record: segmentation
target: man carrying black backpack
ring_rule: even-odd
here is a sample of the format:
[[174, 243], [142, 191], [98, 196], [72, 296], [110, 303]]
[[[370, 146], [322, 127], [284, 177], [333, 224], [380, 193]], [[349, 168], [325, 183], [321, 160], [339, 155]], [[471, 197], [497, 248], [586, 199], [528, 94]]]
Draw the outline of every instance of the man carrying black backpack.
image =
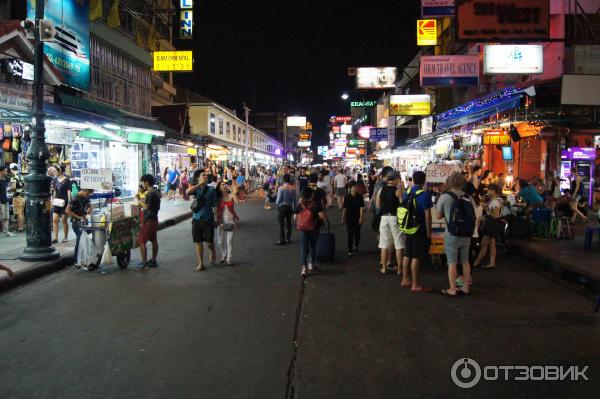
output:
[[[448, 191], [440, 196], [436, 208], [440, 217], [446, 220], [446, 229], [444, 239], [444, 243], [448, 266], [449, 289], [443, 290], [442, 293], [449, 296], [455, 296], [460, 293], [467, 294], [470, 292], [471, 275], [471, 269], [469, 261], [469, 250], [471, 238], [474, 232], [475, 226], [475, 214], [472, 200], [465, 197], [461, 189], [465, 186], [466, 180], [460, 172], [456, 172], [447, 178], [446, 184]], [[457, 274], [457, 263], [462, 263], [464, 284], [463, 288], [458, 289], [456, 284]]]
[[[423, 190], [426, 178], [426, 174], [420, 170], [413, 173], [413, 185], [407, 192], [404, 197], [403, 207], [409, 211], [407, 217], [412, 217], [412, 221], [406, 221], [405, 225], [400, 224], [400, 230], [405, 233], [405, 250], [402, 267], [403, 271], [402, 282], [402, 287], [411, 287], [411, 292], [419, 293], [432, 291], [431, 289], [421, 286], [419, 282], [419, 269], [421, 261], [428, 255], [431, 233], [432, 220], [431, 215], [432, 201], [430, 193]], [[412, 283], [410, 278], [412, 275]]]

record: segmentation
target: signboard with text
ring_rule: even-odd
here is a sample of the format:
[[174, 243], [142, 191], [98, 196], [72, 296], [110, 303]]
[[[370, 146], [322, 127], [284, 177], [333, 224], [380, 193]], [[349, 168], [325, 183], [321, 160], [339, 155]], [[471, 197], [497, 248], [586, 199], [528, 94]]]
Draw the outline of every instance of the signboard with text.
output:
[[436, 163], [432, 164], [429, 164], [426, 169], [426, 183], [445, 183], [448, 177], [455, 172], [460, 172], [461, 169], [459, 164], [453, 164]]
[[366, 107], [373, 107], [376, 105], [376, 101], [355, 101], [351, 102], [351, 108]]
[[159, 72], [176, 72], [193, 71], [193, 51], [153, 51], [153, 70]]
[[544, 72], [544, 64], [543, 45], [509, 45], [484, 45], [484, 74], [540, 74]]
[[390, 95], [390, 116], [407, 116], [430, 115], [431, 111], [431, 99], [430, 95], [423, 94], [421, 95]]
[[479, 85], [479, 55], [453, 55], [451, 56], [422, 56], [420, 60], [420, 71], [421, 87], [459, 86]]
[[104, 191], [109, 191], [113, 189], [113, 180], [112, 169], [106, 168], [82, 168], [81, 171], [80, 183], [81, 189], [90, 189]]
[[369, 140], [373, 142], [377, 142], [388, 141], [389, 131], [387, 127], [385, 128], [370, 128], [369, 131]]
[[453, 16], [455, 12], [455, 0], [422, 0], [421, 3], [422, 17], [424, 18]]
[[193, 39], [193, 0], [180, 0], [180, 20], [179, 33], [180, 39]]
[[425, 20], [417, 20], [417, 46], [433, 46], [437, 45], [437, 20], [433, 19], [429, 19]]
[[548, 40], [549, 34], [550, 0], [530, 0], [518, 2], [514, 0], [476, 0], [472, 1], [457, 1], [456, 11], [459, 40], [480, 41], [509, 41], [518, 39], [537, 40]]
[[510, 137], [506, 130], [500, 129], [485, 129], [483, 136], [483, 145], [500, 145], [507, 146], [510, 142]]
[[356, 89], [379, 89], [394, 88], [397, 76], [397, 67], [364, 67], [362, 68], [357, 68], [356, 85]]

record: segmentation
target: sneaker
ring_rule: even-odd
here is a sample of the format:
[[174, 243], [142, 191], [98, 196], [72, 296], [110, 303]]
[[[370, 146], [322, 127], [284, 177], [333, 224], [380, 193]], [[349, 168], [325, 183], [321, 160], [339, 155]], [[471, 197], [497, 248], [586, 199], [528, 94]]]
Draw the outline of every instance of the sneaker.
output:
[[286, 242], [286, 244], [292, 244], [292, 243], [291, 239], [287, 239]]
[[282, 246], [286, 245], [285, 241], [279, 241], [274, 244], [274, 245], [278, 246]]
[[354, 253], [358, 253], [359, 251], [359, 249], [357, 245], [354, 249]]
[[308, 274], [312, 273], [314, 271], [314, 267], [312, 263], [309, 263], [307, 267], [308, 271]]
[[154, 260], [149, 260], [147, 263], [147, 267], [151, 268], [155, 268], [159, 266], [158, 265], [156, 261]]
[[9, 237], [15, 237], [15, 234], [11, 232], [6, 232], [6, 236]]
[[352, 257], [353, 255], [353, 254], [350, 250], [347, 254], [348, 257]]
[[148, 262], [139, 262], [136, 266], [137, 269], [143, 269], [148, 267]]

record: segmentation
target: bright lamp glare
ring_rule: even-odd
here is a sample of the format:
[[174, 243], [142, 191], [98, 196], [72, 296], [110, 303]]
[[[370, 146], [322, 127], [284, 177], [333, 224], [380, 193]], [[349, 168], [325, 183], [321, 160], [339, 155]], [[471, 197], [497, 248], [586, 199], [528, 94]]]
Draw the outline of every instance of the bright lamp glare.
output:
[[349, 97], [350, 96], [346, 93], [345, 93], [341, 95], [341, 97], [343, 100], [347, 100]]

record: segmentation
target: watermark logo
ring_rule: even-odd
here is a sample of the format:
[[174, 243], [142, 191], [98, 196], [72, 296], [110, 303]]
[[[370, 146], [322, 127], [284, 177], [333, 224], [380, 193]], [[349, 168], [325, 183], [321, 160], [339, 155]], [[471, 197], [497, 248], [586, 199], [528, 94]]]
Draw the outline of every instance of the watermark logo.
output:
[[451, 369], [451, 377], [454, 384], [461, 388], [466, 389], [472, 388], [478, 384], [482, 379], [486, 381], [590, 381], [586, 374], [590, 366], [581, 367], [577, 366], [516, 366], [512, 365], [500, 366], [486, 366], [482, 368], [477, 361], [469, 358], [461, 358], [454, 363]]
[[475, 360], [468, 358], [463, 358], [456, 361], [453, 365], [451, 371], [451, 377], [454, 383], [459, 387], [465, 389], [472, 388], [478, 384], [482, 375], [481, 368]]

